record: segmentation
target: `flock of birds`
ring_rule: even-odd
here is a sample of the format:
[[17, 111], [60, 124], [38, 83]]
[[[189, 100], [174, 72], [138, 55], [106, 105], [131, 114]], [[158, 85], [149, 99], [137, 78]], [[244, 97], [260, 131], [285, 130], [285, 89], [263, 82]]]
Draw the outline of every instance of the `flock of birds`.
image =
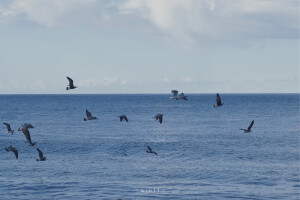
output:
[[[24, 123], [18, 130], [18, 131], [22, 131], [27, 141], [30, 145], [30, 146], [34, 146], [37, 142], [32, 142], [29, 130], [27, 129], [31, 128], [35, 128], [30, 124]], [[186, 95], [185, 97], [183, 91], [179, 96], [177, 90], [173, 90], [170, 92], [174, 94], [170, 98], [170, 99], [183, 100], [188, 100]], [[215, 108], [224, 105], [221, 100], [221, 98], [219, 94], [217, 92], [216, 97], [216, 103], [212, 105]], [[87, 109], [86, 112], [86, 116], [83, 121], [94, 120], [98, 118], [94, 116]], [[10, 151], [14, 153], [17, 160], [18, 158], [18, 150], [14, 147], [12, 145], [4, 149], [9, 152]], [[74, 86], [73, 80], [69, 77], [67, 77], [69, 84], [66, 88], [66, 90], [74, 89], [78, 87]], [[39, 157], [36, 161], [45, 161], [46, 159], [43, 154], [41, 150], [38, 148], [35, 149], [38, 151]], [[254, 124], [254, 119], [250, 124], [247, 129], [239, 129], [244, 131], [244, 133], [248, 133], [252, 130], [251, 129]], [[3, 123], [7, 128], [8, 134], [9, 132], [12, 136], [14, 132], [14, 130], [12, 130], [10, 124], [8, 123]], [[163, 114], [158, 114], [152, 118], [159, 120], [160, 125], [163, 121]], [[147, 146], [147, 153], [152, 153], [156, 155], [159, 155], [149, 146]], [[119, 117], [121, 122], [124, 120], [128, 123], [128, 119], [126, 115], [120, 115], [122, 116], [117, 116]]]

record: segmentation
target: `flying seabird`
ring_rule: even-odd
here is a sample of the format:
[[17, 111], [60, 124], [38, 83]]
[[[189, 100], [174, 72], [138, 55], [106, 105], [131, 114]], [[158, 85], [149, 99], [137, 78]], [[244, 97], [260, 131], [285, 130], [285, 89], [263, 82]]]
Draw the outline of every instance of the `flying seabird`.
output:
[[66, 87], [66, 90], [78, 88], [75, 86], [74, 87], [73, 80], [71, 78], [67, 77], [66, 77], [68, 80], [69, 81], [69, 85], [68, 86], [70, 87]]
[[177, 99], [178, 98], [177, 93], [178, 95], [178, 91], [176, 90], [172, 90], [171, 93], [173, 93], [173, 96], [170, 97], [170, 99]]
[[84, 118], [84, 121], [97, 119], [97, 117], [92, 116], [92, 114], [87, 110], [86, 109], [86, 114], [87, 118]]
[[13, 136], [14, 130], [12, 130], [9, 123], [4, 123], [2, 124], [6, 125], [8, 132], [9, 134], [10, 132]]
[[25, 137], [32, 147], [33, 146], [37, 143], [36, 142], [32, 143], [30, 133], [28, 129], [29, 128], [35, 128], [30, 124], [25, 123], [25, 124], [21, 126], [18, 130], [18, 131], [22, 131]]
[[45, 161], [46, 159], [46, 157], [44, 157], [42, 151], [38, 148], [36, 148], [39, 154], [39, 159], [36, 159], [36, 161]]
[[157, 120], [159, 119], [159, 122], [162, 123], [163, 117], [165, 115], [161, 114], [158, 114], [154, 117], [153, 118]]
[[18, 159], [18, 153], [17, 148], [16, 150], [13, 146], [12, 148], [12, 145], [10, 146], [6, 148], [5, 148], [7, 152], [10, 151], [12, 151], [15, 155], [16, 159]]
[[128, 119], [126, 115], [120, 115], [122, 116], [117, 116], [119, 117], [121, 122], [122, 122], [123, 118], [127, 123], [128, 121]]
[[150, 146], [147, 146], [147, 153], [154, 153], [152, 154], [159, 155], [155, 152], [154, 152]]
[[244, 133], [246, 133], [250, 132], [252, 127], [254, 123], [254, 120], [253, 120], [247, 129], [241, 129], [239, 130], [244, 130]]
[[183, 99], [184, 100], [188, 100], [187, 97], [188, 96], [185, 96], [183, 92], [179, 95], [178, 100]]
[[216, 104], [213, 105], [213, 107], [216, 107], [221, 106], [224, 104], [221, 102], [221, 98], [219, 94], [217, 92], [216, 97]]

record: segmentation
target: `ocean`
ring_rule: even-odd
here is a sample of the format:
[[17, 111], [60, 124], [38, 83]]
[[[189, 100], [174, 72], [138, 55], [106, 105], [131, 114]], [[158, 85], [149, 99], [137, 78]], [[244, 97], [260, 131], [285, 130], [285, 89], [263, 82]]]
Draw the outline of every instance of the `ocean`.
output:
[[[211, 107], [215, 102], [215, 94], [188, 94], [188, 101], [169, 99], [172, 94], [119, 95], [0, 95], [0, 117], [1, 121], [0, 132], [0, 199], [273, 199], [300, 199], [300, 157], [299, 94], [220, 94], [224, 105], [216, 108]], [[17, 129], [24, 123], [30, 123], [35, 127], [30, 130], [32, 142], [37, 142], [35, 146], [29, 146], [22, 132]], [[4, 151], [10, 144], [19, 150], [19, 159], [15, 158], [14, 153]], [[99, 119], [84, 121], [86, 108]], [[42, 150], [47, 160], [43, 162], [37, 162], [38, 154], [36, 147]], [[2, 122], [8, 122], [15, 131], [13, 135], [9, 134]], [[255, 122], [250, 133], [245, 133], [239, 128], [247, 128], [253, 119]], [[164, 114], [162, 125], [152, 117], [159, 113]], [[120, 122], [118, 116], [126, 113], [129, 122]], [[151, 147], [158, 155], [147, 153], [147, 146]]]

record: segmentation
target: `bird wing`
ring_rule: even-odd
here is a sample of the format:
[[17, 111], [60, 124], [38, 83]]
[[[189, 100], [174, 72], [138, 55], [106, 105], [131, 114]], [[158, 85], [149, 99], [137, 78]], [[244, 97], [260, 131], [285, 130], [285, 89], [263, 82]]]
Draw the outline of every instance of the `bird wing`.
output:
[[216, 101], [217, 105], [221, 105], [221, 98], [219, 94], [217, 93], [216, 97]]
[[14, 148], [12, 146], [11, 150], [15, 155], [15, 156], [18, 160], [18, 151]]
[[148, 150], [148, 151], [152, 152], [152, 150], [150, 146], [147, 146]]
[[247, 130], [245, 129], [239, 129], [245, 131]]
[[8, 130], [11, 130], [10, 124], [6, 123], [2, 123], [5, 125], [6, 125]]
[[177, 90], [172, 90], [171, 93], [173, 93], [173, 96], [177, 96], [178, 92]]
[[92, 115], [87, 109], [86, 112], [87, 117], [91, 117]]
[[159, 116], [159, 122], [162, 123], [163, 117], [161, 116]]
[[23, 128], [22, 130], [24, 135], [25, 135], [25, 137], [30, 144], [31, 142], [31, 138], [29, 130], [27, 128]]
[[69, 82], [69, 86], [73, 86], [73, 80], [71, 78], [67, 77], [65, 78], [67, 78]]
[[36, 148], [39, 154], [40, 159], [44, 158], [43, 157], [43, 154], [41, 150], [38, 148]]
[[35, 128], [30, 124], [26, 123], [23, 125], [26, 129], [31, 128]]
[[249, 130], [250, 131], [254, 123], [254, 119], [249, 126], [247, 130]]
[[128, 119], [125, 115], [124, 118], [126, 121], [127, 123], [128, 121]]

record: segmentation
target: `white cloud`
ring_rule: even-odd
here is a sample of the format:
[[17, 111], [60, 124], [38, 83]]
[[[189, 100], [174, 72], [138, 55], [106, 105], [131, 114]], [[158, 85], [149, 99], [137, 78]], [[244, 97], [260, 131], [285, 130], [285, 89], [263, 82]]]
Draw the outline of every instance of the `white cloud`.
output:
[[62, 26], [88, 26], [92, 27], [97, 26], [102, 28], [106, 26], [122, 28], [126, 26], [147, 30], [145, 27], [161, 32], [166, 38], [188, 42], [200, 41], [205, 42], [208, 40], [226, 41], [237, 40], [242, 41], [246, 39], [261, 38], [299, 38], [299, 0], [121, 0], [113, 2], [102, 0], [13, 0], [0, 4], [0, 22], [33, 22], [43, 26], [51, 27]]
[[30, 85], [29, 89], [32, 90], [44, 90], [45, 88], [45, 86], [43, 82], [44, 81], [38, 80], [37, 81]]
[[93, 79], [84, 79], [86, 80], [81, 80], [79, 83], [79, 87], [96, 87], [98, 85], [97, 80]]
[[191, 83], [192, 81], [193, 80], [189, 77], [185, 77], [180, 80], [184, 83]]
[[299, 9], [299, 0], [206, 0], [201, 1], [197, 0], [132, 0], [128, 0], [120, 6], [121, 14], [126, 15], [140, 16], [148, 21], [167, 35], [177, 39], [188, 41], [213, 39], [214, 40], [234, 40], [244, 38], [250, 38], [265, 37], [278, 38], [287, 37], [298, 38], [299, 28], [299, 21], [298, 17]]
[[103, 81], [104, 86], [108, 86], [116, 82], [117, 80], [117, 78], [113, 77], [114, 78], [104, 77], [104, 83]]
[[122, 80], [121, 83], [121, 85], [127, 85], [127, 80]]

